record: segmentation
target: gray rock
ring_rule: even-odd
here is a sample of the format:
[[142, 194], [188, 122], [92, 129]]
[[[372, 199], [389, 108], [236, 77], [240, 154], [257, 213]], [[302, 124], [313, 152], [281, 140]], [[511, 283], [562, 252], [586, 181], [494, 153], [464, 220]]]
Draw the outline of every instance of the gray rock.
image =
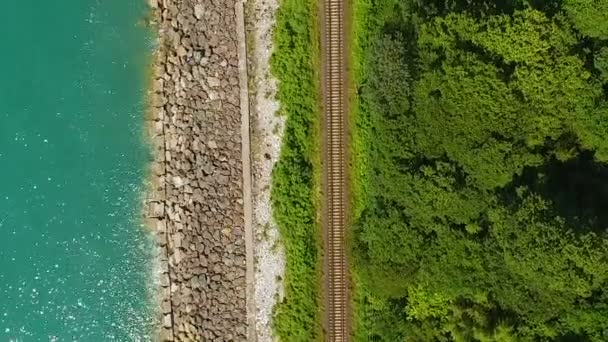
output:
[[221, 82], [218, 78], [214, 77], [207, 77], [207, 82], [210, 87], [215, 88], [220, 87], [221, 83]]
[[172, 324], [171, 314], [164, 314], [163, 317], [163, 327], [167, 328], [171, 328]]
[[182, 233], [174, 233], [173, 236], [172, 241], [173, 239], [173, 247], [176, 248], [181, 248], [183, 239], [184, 238]]
[[150, 205], [149, 214], [151, 218], [161, 218], [163, 217], [165, 212], [164, 207], [164, 203], [160, 202], [152, 202], [148, 205]]
[[203, 18], [205, 12], [204, 8], [202, 4], [196, 4], [194, 7], [194, 16], [199, 20]]
[[177, 54], [179, 57], [183, 57], [187, 55], [188, 54], [188, 50], [182, 45], [180, 45], [177, 49]]
[[172, 179], [175, 186], [175, 187], [179, 187], [177, 188], [184, 186], [185, 183], [186, 185], [186, 181], [180, 177], [178, 176], [174, 176]]

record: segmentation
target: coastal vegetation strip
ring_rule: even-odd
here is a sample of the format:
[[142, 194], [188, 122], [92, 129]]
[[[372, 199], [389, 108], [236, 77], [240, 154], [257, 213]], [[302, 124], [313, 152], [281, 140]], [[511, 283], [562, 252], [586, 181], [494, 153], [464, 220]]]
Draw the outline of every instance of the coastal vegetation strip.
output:
[[280, 157], [273, 172], [272, 195], [274, 214], [286, 252], [285, 297], [276, 307], [274, 325], [276, 334], [282, 341], [318, 341], [323, 339], [320, 310], [321, 269], [320, 254], [322, 249], [319, 217], [320, 199], [320, 121], [318, 8], [317, 0], [281, 0], [276, 19], [275, 38], [275, 53], [272, 59], [272, 71], [279, 81], [277, 97], [281, 104], [280, 112], [286, 117], [285, 127]]
[[605, 341], [608, 336], [608, 236], [605, 229], [608, 218], [601, 206], [608, 198], [604, 183], [608, 170], [608, 2], [567, 0], [548, 2], [517, 0], [503, 2], [452, 0], [354, 0], [353, 70], [355, 85], [352, 150], [355, 231], [352, 237], [356, 304], [355, 335], [357, 341]]

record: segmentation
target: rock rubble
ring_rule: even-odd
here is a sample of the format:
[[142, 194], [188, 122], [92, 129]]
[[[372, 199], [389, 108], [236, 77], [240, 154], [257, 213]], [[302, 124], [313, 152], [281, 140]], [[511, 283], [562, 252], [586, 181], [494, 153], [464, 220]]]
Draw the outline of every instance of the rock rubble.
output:
[[159, 34], [160, 45], [156, 57], [153, 88], [150, 98], [152, 116], [149, 135], [153, 144], [154, 158], [152, 168], [153, 188], [147, 202], [147, 215], [156, 234], [158, 245], [168, 252], [161, 262], [162, 329], [160, 333], [162, 341], [245, 341], [247, 333], [246, 292], [246, 256], [244, 232], [241, 148], [241, 124], [235, 0], [150, 0]]

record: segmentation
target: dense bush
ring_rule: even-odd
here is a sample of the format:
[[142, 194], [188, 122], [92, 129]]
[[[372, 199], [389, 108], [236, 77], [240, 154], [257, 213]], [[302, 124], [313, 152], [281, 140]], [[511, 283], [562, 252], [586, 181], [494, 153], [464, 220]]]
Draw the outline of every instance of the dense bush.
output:
[[608, 341], [608, 215], [602, 206], [608, 199], [608, 122], [606, 21], [608, 10], [603, 1], [566, 0], [561, 1], [355, 0], [355, 20], [366, 20], [354, 25], [358, 97], [355, 133], [355, 164], [356, 227], [354, 237], [355, 274], [358, 304], [357, 340], [373, 339], [387, 341]]
[[604, 0], [564, 0], [564, 8], [582, 34], [596, 38], [608, 39], [608, 1]]
[[275, 32], [275, 42], [276, 48], [272, 63], [272, 69], [279, 81], [278, 98], [281, 103], [281, 112], [286, 118], [286, 124], [280, 157], [273, 171], [272, 198], [274, 216], [279, 228], [282, 242], [286, 252], [286, 271], [284, 279], [285, 297], [275, 308], [274, 330], [282, 341], [313, 341], [321, 338], [319, 311], [320, 270], [319, 268], [320, 238], [317, 219], [318, 159], [318, 124], [319, 120], [318, 101], [317, 61], [318, 55], [316, 25], [316, 2], [309, 0], [281, 0]]

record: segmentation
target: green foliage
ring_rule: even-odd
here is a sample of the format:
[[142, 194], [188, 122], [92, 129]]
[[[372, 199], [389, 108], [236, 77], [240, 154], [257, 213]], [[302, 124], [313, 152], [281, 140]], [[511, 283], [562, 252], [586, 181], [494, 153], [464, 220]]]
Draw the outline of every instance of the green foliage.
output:
[[[369, 58], [375, 60], [378, 65], [376, 74], [369, 78], [367, 86], [368, 91], [365, 93], [377, 100], [370, 104], [383, 108], [387, 117], [394, 117], [399, 116], [409, 110], [409, 99], [410, 97], [409, 88], [401, 86], [403, 82], [409, 80], [410, 76], [408, 70], [402, 67], [407, 61], [404, 51], [403, 37], [399, 36], [393, 37], [386, 35], [378, 39], [372, 49], [372, 56]], [[373, 108], [379, 111], [380, 108]]]
[[556, 140], [564, 134], [573, 132], [586, 149], [600, 151], [598, 158], [602, 157], [608, 146], [601, 136], [607, 135], [606, 126], [594, 123], [606, 119], [604, 112], [596, 111], [595, 104], [603, 96], [601, 88], [589, 81], [591, 73], [584, 69], [584, 63], [577, 56], [565, 55], [575, 43], [566, 26], [561, 30], [557, 19], [550, 23], [542, 13], [534, 10], [516, 11], [512, 18], [503, 15], [491, 17], [482, 21], [459, 14], [451, 14], [423, 26], [420, 32], [419, 52], [423, 61], [429, 61], [434, 67], [423, 74], [417, 84], [416, 93], [418, 101], [417, 120], [425, 133], [418, 137], [419, 150], [426, 155], [439, 156], [445, 154], [452, 159], [458, 160], [465, 172], [473, 176], [480, 187], [490, 189], [506, 185], [514, 174], [520, 174], [524, 167], [539, 165], [542, 161], [541, 148], [547, 140]]
[[608, 83], [608, 49], [607, 47], [603, 47], [597, 54], [594, 59], [594, 65], [596, 69], [600, 72], [600, 77], [602, 82], [604, 83]]
[[593, 21], [608, 14], [608, 9], [595, 8], [600, 13], [584, 16], [585, 1], [546, 2], [508, 1], [500, 5], [490, 1], [405, 1], [355, 0], [355, 20], [366, 20], [355, 25], [355, 64], [358, 99], [354, 120], [355, 161], [355, 229], [353, 234], [357, 317], [355, 337], [358, 341], [491, 341], [603, 341], [608, 339], [608, 321], [604, 319], [608, 309], [608, 217], [601, 206], [608, 198], [604, 175], [608, 176], [608, 107], [605, 86], [608, 55], [597, 24], [592, 34], [577, 20]]
[[564, 0], [563, 6], [568, 14], [572, 19], [580, 32], [590, 37], [604, 39], [608, 39], [608, 0]]
[[313, 341], [321, 338], [319, 318], [319, 285], [320, 281], [318, 260], [320, 249], [318, 226], [316, 218], [316, 167], [317, 144], [316, 127], [318, 120], [318, 92], [316, 68], [317, 50], [315, 1], [281, 0], [276, 22], [275, 41], [276, 50], [272, 60], [272, 69], [279, 81], [278, 96], [282, 106], [280, 111], [287, 117], [280, 158], [273, 171], [272, 198], [274, 217], [279, 227], [282, 241], [285, 248], [287, 262], [284, 280], [285, 298], [275, 309], [274, 329], [281, 341]]

